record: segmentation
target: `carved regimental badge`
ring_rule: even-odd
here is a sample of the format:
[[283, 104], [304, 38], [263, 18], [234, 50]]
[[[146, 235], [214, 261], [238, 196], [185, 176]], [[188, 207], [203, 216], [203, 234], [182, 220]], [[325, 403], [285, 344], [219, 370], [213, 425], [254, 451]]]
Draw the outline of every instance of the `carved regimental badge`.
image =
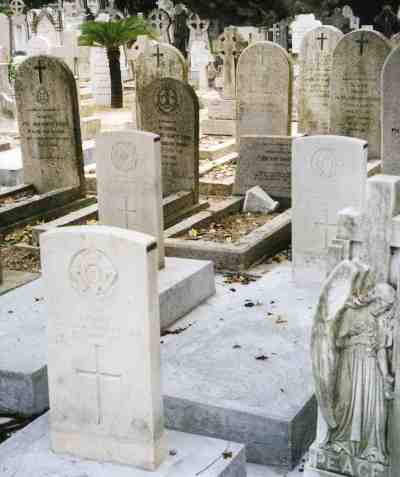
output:
[[162, 86], [160, 89], [156, 98], [158, 110], [162, 113], [169, 114], [177, 110], [179, 105], [178, 94], [174, 89], [169, 86]]
[[85, 295], [89, 297], [101, 297], [109, 294], [117, 281], [118, 277], [118, 273], [115, 267], [107, 255], [103, 252], [97, 249], [83, 249], [74, 256], [69, 267], [69, 274], [71, 283], [74, 289], [78, 291], [81, 295]]
[[118, 142], [112, 147], [111, 154], [111, 161], [114, 167], [118, 170], [123, 172], [127, 172], [132, 170], [136, 168], [138, 159], [137, 154], [136, 147], [132, 143], [128, 142]]
[[333, 149], [323, 148], [315, 152], [311, 159], [311, 168], [315, 170], [319, 176], [323, 178], [330, 179], [336, 176], [339, 168], [343, 166], [343, 162], [337, 159]]

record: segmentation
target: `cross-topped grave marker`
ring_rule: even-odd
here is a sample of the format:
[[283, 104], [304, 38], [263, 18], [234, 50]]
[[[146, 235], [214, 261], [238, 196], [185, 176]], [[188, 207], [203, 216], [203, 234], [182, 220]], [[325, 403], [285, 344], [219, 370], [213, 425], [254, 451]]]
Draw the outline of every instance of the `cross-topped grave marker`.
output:
[[62, 228], [41, 235], [42, 273], [48, 313], [52, 318], [48, 324], [48, 379], [49, 383], [51, 447], [55, 453], [66, 454], [92, 460], [112, 462], [154, 470], [162, 463], [168, 452], [163, 420], [163, 405], [161, 392], [160, 335], [159, 304], [157, 281], [157, 245], [153, 237], [137, 232], [106, 226], [75, 226]]
[[241, 52], [244, 48], [244, 41], [236, 27], [227, 27], [220, 36], [218, 42], [218, 51], [221, 55], [223, 59], [223, 72], [224, 78], [223, 95], [225, 99], [233, 99], [236, 95], [236, 69], [237, 61]]

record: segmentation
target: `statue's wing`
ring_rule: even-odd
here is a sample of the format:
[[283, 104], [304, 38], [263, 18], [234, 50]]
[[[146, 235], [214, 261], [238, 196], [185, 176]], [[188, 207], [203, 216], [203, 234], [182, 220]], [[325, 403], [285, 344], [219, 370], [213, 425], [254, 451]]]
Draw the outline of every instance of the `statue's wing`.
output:
[[331, 429], [337, 426], [334, 413], [334, 395], [336, 380], [337, 357], [336, 344], [336, 334], [338, 319], [344, 310], [346, 302], [351, 298], [354, 284], [361, 272], [359, 263], [346, 260], [337, 265], [325, 282], [323, 286], [313, 324], [311, 346], [314, 380], [319, 407], [326, 422]]

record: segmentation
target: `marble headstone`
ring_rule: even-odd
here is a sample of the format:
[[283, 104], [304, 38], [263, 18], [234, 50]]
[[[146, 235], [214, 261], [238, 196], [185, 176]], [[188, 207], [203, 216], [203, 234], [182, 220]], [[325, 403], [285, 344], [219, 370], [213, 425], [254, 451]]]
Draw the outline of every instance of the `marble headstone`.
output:
[[375, 160], [381, 157], [381, 74], [384, 63], [391, 50], [389, 43], [384, 36], [375, 31], [357, 30], [346, 35], [340, 40], [333, 54], [333, 61], [330, 91], [330, 133], [358, 138], [368, 141], [369, 147], [369, 159]]
[[41, 235], [42, 269], [48, 316], [48, 378], [49, 382], [51, 447], [55, 453], [72, 455], [98, 461], [108, 461], [155, 470], [166, 456], [167, 446], [163, 420], [163, 407], [161, 391], [159, 303], [157, 285], [157, 245], [154, 238], [141, 233], [105, 226], [76, 226], [63, 228]]
[[300, 61], [299, 94], [299, 131], [310, 135], [329, 134], [329, 100], [333, 53], [339, 41], [343, 35], [337, 28], [330, 26], [321, 26], [309, 32], [304, 36], [299, 57]]
[[385, 174], [396, 175], [400, 176], [400, 80], [400, 47], [396, 47], [392, 52], [387, 59], [384, 65], [382, 75], [382, 172]]
[[73, 187], [79, 187], [84, 190], [83, 159], [78, 99], [75, 79], [71, 71], [63, 61], [53, 57], [45, 56], [36, 56], [27, 59], [18, 67], [15, 82], [15, 90], [18, 121], [21, 138], [21, 144], [25, 183], [33, 184], [39, 193], [44, 193], [58, 188]]
[[47, 38], [40, 36], [37, 35], [28, 40], [27, 45], [27, 52], [29, 56], [45, 55], [49, 54], [49, 53], [51, 49], [51, 45]]
[[6, 48], [7, 54], [8, 55], [12, 54], [11, 53], [10, 34], [10, 20], [8, 16], [3, 13], [0, 13], [0, 44], [1, 46]]
[[141, 123], [144, 130], [158, 134], [161, 138], [161, 153], [163, 192], [163, 197], [183, 191], [192, 191], [195, 203], [198, 203], [199, 191], [199, 102], [196, 94], [192, 87], [185, 83], [172, 78], [165, 78], [155, 81], [145, 88], [140, 96]]
[[291, 183], [292, 137], [280, 136], [244, 135], [240, 139], [239, 158], [236, 173], [234, 188], [234, 194], [244, 195], [246, 191], [255, 186], [259, 186], [273, 198], [291, 200]]
[[237, 71], [237, 137], [250, 134], [257, 135], [289, 135], [291, 126], [292, 65], [288, 53], [280, 46], [271, 42], [262, 41], [254, 43], [246, 48], [240, 56]]
[[113, 226], [133, 230], [151, 235], [157, 239], [160, 268], [164, 266], [163, 223], [161, 170], [160, 137], [147, 132], [126, 130], [100, 133], [96, 139], [95, 155], [97, 184], [97, 192], [99, 208], [99, 220], [102, 225]]
[[294, 278], [298, 284], [318, 285], [325, 279], [327, 271], [326, 261], [330, 242], [336, 237], [336, 229], [338, 221], [338, 212], [345, 207], [359, 208], [364, 204], [367, 175], [367, 167], [368, 147], [366, 142], [358, 139], [328, 135], [297, 138], [293, 142], [292, 177], [292, 245]]

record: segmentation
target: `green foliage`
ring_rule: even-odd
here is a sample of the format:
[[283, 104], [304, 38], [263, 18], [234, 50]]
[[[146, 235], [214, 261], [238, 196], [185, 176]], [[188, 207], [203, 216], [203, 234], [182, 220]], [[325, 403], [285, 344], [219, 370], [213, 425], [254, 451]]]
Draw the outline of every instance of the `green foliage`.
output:
[[84, 46], [104, 47], [108, 49], [117, 48], [124, 45], [129, 45], [136, 41], [137, 37], [141, 35], [147, 35], [154, 38], [156, 35], [147, 21], [139, 17], [133, 16], [125, 19], [105, 22], [97, 21], [86, 22], [81, 25], [81, 35], [79, 38], [79, 45]]

